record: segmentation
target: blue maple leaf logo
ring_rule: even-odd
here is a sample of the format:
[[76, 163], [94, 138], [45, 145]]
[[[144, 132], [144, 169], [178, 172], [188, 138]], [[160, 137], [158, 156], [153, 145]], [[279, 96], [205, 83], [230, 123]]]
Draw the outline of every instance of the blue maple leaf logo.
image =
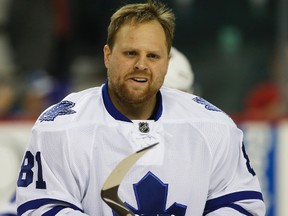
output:
[[[167, 197], [168, 191], [168, 184], [164, 183], [152, 173], [148, 172], [138, 183], [133, 185], [134, 189], [135, 196], [137, 201], [138, 209], [134, 208], [130, 204], [126, 203], [125, 204], [134, 214], [144, 216], [185, 216], [187, 206], [180, 204], [176, 202], [167, 209], [166, 208]], [[117, 216], [117, 214], [113, 213], [114, 216]]]
[[219, 112], [223, 112], [223, 111], [214, 105], [210, 103], [204, 99], [200, 97], [196, 97], [192, 99], [194, 101], [200, 104], [204, 105], [207, 110], [215, 111]]
[[63, 115], [67, 115], [76, 113], [77, 112], [71, 109], [72, 108], [75, 106], [75, 103], [70, 101], [65, 100], [63, 101], [62, 101], [57, 104], [50, 109], [43, 113], [39, 118], [40, 122], [47, 121], [54, 121], [54, 119], [58, 116]]

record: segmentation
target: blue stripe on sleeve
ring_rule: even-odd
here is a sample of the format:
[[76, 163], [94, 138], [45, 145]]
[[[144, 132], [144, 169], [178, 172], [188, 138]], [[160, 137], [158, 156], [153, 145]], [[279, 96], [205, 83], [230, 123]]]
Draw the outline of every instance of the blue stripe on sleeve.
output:
[[243, 191], [241, 192], [237, 192], [229, 194], [216, 198], [212, 199], [207, 201], [205, 206], [204, 215], [205, 215], [211, 212], [224, 207], [229, 207], [234, 209], [244, 214], [245, 215], [249, 216], [252, 215], [240, 206], [233, 203], [235, 202], [245, 200], [252, 200], [250, 199], [262, 200], [263, 202], [263, 197], [261, 193], [256, 191]]
[[237, 211], [247, 216], [254, 216], [246, 210], [240, 206], [236, 204], [230, 204], [228, 207], [232, 208]]
[[54, 199], [44, 198], [42, 199], [38, 199], [29, 201], [23, 204], [17, 208], [18, 215], [21, 215], [27, 211], [34, 209], [40, 208], [42, 206], [49, 204], [53, 204], [65, 207], [71, 208], [75, 210], [77, 210], [83, 212], [83, 210], [72, 204], [64, 201]]
[[59, 212], [65, 208], [67, 207], [65, 206], [57, 206], [53, 208], [48, 211], [41, 216], [53, 216], [57, 214]]
[[207, 214], [219, 209], [220, 208], [226, 207], [227, 208], [231, 208], [243, 214], [243, 215], [250, 216], [254, 216], [246, 210], [240, 206], [236, 204], [229, 204], [224, 206], [218, 207], [213, 208], [215, 209], [210, 209], [209, 212], [204, 212], [203, 216], [207, 215]]

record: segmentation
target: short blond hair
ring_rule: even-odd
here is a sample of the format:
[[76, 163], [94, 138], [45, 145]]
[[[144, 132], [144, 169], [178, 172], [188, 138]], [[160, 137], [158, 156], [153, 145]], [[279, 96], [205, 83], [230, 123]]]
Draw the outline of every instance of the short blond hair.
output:
[[131, 23], [135, 23], [135, 24], [147, 22], [155, 20], [159, 22], [163, 28], [166, 37], [167, 49], [169, 53], [172, 43], [174, 37], [175, 21], [175, 16], [171, 9], [166, 7], [167, 6], [160, 2], [156, 2], [152, 0], [148, 0], [148, 3], [142, 3], [128, 4], [123, 6], [119, 9], [112, 15], [110, 19], [110, 23], [108, 27], [107, 44], [112, 50], [115, 41], [115, 37], [118, 31], [124, 24]]

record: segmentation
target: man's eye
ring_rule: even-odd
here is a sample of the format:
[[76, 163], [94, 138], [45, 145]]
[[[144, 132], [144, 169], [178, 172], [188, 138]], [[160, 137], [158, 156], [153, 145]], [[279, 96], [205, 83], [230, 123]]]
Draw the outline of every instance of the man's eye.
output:
[[149, 53], [148, 58], [154, 59], [158, 59], [160, 57], [158, 55], [154, 54], [150, 54]]
[[135, 56], [136, 54], [136, 52], [134, 51], [127, 51], [126, 54], [128, 56]]

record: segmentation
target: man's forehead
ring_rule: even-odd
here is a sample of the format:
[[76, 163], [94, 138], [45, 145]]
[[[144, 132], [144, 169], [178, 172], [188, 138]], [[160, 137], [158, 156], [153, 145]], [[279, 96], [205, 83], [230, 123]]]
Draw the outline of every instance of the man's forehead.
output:
[[[168, 52], [165, 33], [161, 25], [157, 26], [159, 24], [156, 22], [147, 22], [143, 23], [128, 23], [122, 26], [118, 30], [115, 36], [115, 41], [121, 42], [117, 44], [118, 46], [124, 49], [132, 49], [130, 50], [145, 49], [151, 52], [162, 52], [164, 46], [168, 54]], [[142, 48], [140, 47], [143, 46]]]

